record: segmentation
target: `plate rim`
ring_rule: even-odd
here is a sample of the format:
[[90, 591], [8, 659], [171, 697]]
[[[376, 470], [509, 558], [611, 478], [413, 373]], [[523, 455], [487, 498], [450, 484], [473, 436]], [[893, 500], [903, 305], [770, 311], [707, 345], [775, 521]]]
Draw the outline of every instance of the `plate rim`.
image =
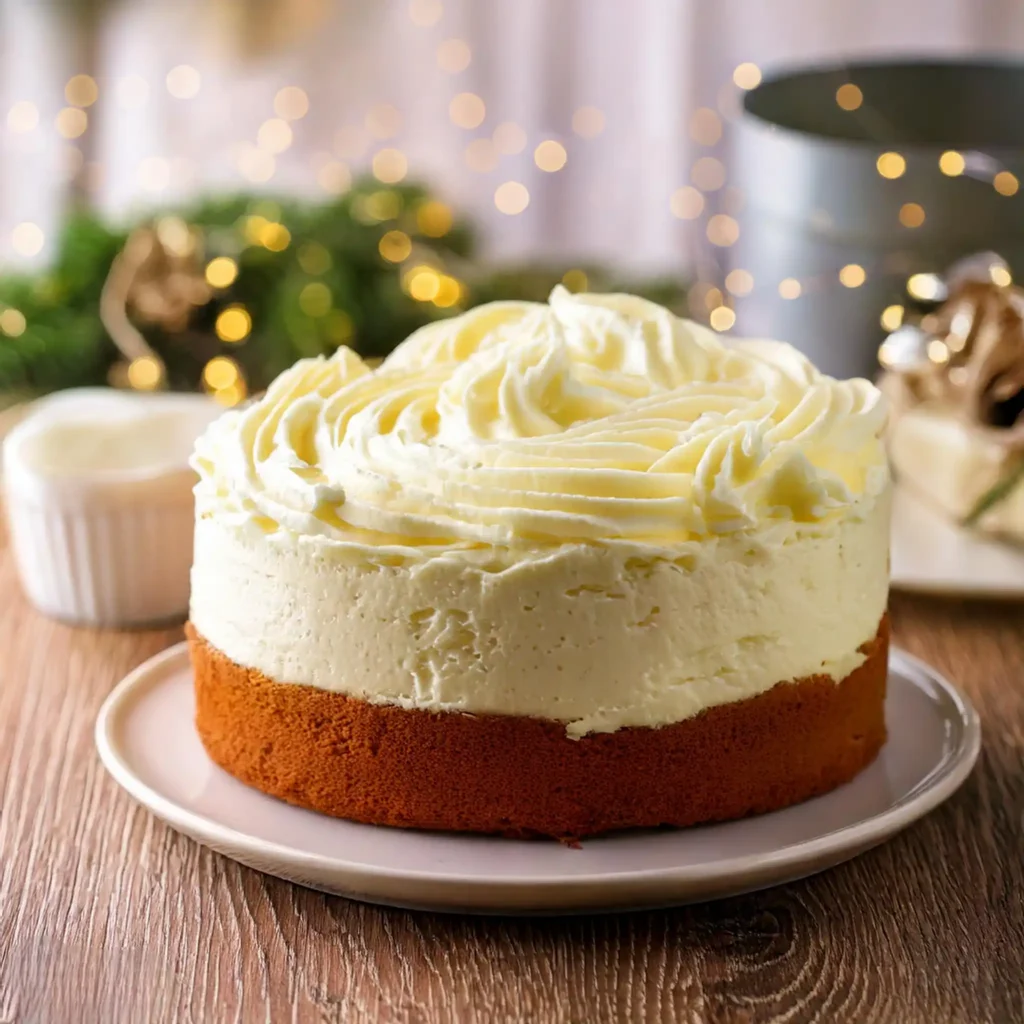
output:
[[917, 578], [898, 578], [894, 576], [891, 581], [891, 589], [900, 593], [930, 597], [972, 599], [1012, 603], [1024, 600], [1024, 584], [1018, 587], [1010, 586], [1003, 587], [970, 583], [958, 584], [940, 580], [930, 581]]
[[[181, 641], [149, 658], [126, 675], [106, 697], [95, 722], [94, 739], [102, 765], [127, 794], [176, 830], [220, 852], [230, 850], [255, 858], [270, 857], [297, 869], [329, 874], [343, 872], [353, 881], [384, 880], [459, 887], [464, 891], [486, 889], [489, 894], [520, 892], [527, 886], [536, 895], [602, 886], [612, 888], [656, 881], [669, 885], [704, 886], [736, 877], [747, 879], [783, 877], [787, 868], [800, 870], [805, 863], [853, 850], [852, 857], [885, 840], [934, 810], [961, 786], [973, 770], [981, 749], [981, 719], [969, 698], [932, 666], [896, 646], [889, 649], [889, 671], [896, 667], [915, 685], [952, 706], [959, 729], [958, 743], [913, 788], [883, 812], [816, 837], [762, 854], [748, 854], [697, 867], [660, 867], [611, 872], [516, 877], [482, 876], [381, 866], [301, 850], [243, 833], [179, 804], [155, 790], [134, 773], [112, 738], [118, 720], [143, 694], [189, 662], [187, 641]], [[362, 896], [376, 902], [387, 902], [379, 897]]]
[[[898, 572], [895, 564], [890, 574], [890, 589], [903, 593], [929, 596], [1012, 602], [1024, 600], [1024, 577], [1018, 582], [1005, 581], [999, 582], [971, 577], [952, 578], [948, 576], [938, 578]], [[1011, 543], [970, 530], [947, 519], [916, 492], [914, 488], [895, 480], [893, 486], [893, 524], [898, 506], [905, 514], [909, 511], [917, 511], [940, 523], [943, 529], [958, 536], [965, 542], [982, 547], [1007, 547], [1011, 555], [1019, 554]]]

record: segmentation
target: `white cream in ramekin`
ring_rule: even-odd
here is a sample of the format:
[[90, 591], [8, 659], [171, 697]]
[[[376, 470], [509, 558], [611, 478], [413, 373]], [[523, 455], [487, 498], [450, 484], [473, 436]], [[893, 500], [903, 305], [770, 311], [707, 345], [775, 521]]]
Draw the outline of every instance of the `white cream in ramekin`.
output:
[[196, 437], [220, 412], [211, 399], [197, 395], [137, 395], [83, 391], [43, 400], [4, 440], [4, 493], [17, 566], [28, 598], [44, 613], [71, 622], [110, 626], [139, 625], [184, 617], [187, 612], [192, 551], [194, 471], [187, 464]]

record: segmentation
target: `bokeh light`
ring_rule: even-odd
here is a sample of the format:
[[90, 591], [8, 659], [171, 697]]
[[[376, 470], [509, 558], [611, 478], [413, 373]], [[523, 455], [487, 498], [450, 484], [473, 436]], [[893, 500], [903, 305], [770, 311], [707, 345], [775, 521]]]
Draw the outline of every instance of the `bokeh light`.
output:
[[354, 337], [354, 323], [348, 313], [340, 309], [332, 308], [324, 319], [323, 328], [329, 340], [336, 346], [347, 344]]
[[712, 286], [705, 286], [703, 293], [703, 304], [705, 308], [709, 312], [724, 304], [725, 299], [722, 292], [719, 288]]
[[904, 306], [897, 304], [893, 304], [886, 307], [883, 311], [880, 318], [880, 322], [883, 329], [891, 332], [896, 330], [902, 325], [905, 312]]
[[463, 71], [470, 65], [472, 57], [471, 50], [467, 42], [463, 39], [454, 38], [446, 40], [439, 44], [436, 54], [437, 65], [441, 70], [451, 74], [459, 73]]
[[290, 85], [282, 88], [276, 93], [273, 105], [274, 112], [280, 117], [289, 121], [299, 120], [307, 115], [309, 108], [309, 100], [305, 91], [298, 86]]
[[237, 263], [229, 257], [222, 256], [215, 258], [208, 263], [205, 272], [205, 279], [213, 288], [225, 288], [231, 285], [237, 277], [238, 273]]
[[926, 301], [933, 301], [939, 298], [944, 290], [942, 282], [938, 275], [931, 273], [918, 273], [911, 276], [907, 282], [907, 291], [915, 299]]
[[322, 282], [316, 281], [305, 285], [299, 295], [299, 305], [302, 312], [311, 317], [316, 318], [325, 316], [332, 307], [333, 299], [331, 291], [327, 285]]
[[1012, 276], [1009, 270], [1004, 266], [996, 264], [989, 268], [989, 276], [993, 283], [1000, 287], [1009, 287], [1012, 283]]
[[330, 253], [325, 246], [318, 242], [312, 241], [304, 243], [298, 250], [297, 257], [301, 269], [307, 274], [316, 276], [327, 272], [332, 265], [332, 259]]
[[574, 112], [572, 119], [572, 130], [581, 137], [591, 139], [596, 137], [604, 131], [606, 122], [604, 113], [598, 108], [594, 106], [582, 106]]
[[235, 406], [245, 398], [247, 394], [247, 389], [243, 380], [239, 379], [238, 381], [226, 388], [220, 389], [214, 392], [214, 397], [217, 402], [223, 406], [229, 408]]
[[440, 308], [449, 308], [458, 302], [462, 294], [462, 288], [458, 280], [451, 276], [442, 274], [439, 278], [437, 290], [432, 301]]
[[721, 119], [717, 112], [707, 107], [701, 107], [696, 110], [691, 117], [689, 125], [689, 134], [694, 141], [702, 145], [709, 146], [715, 145], [721, 138], [723, 129]]
[[523, 212], [529, 204], [530, 199], [529, 192], [525, 185], [517, 181], [508, 181], [497, 187], [494, 196], [495, 205], [500, 212], [507, 215], [517, 215]]
[[215, 323], [215, 331], [221, 340], [230, 343], [238, 343], [242, 341], [249, 335], [252, 325], [251, 318], [247, 310], [243, 306], [234, 305], [226, 308], [217, 316]]
[[1013, 173], [1004, 170], [999, 172], [994, 176], [993, 185], [996, 191], [1000, 194], [1006, 196], [1012, 196], [1019, 190], [1019, 182], [1017, 178]]
[[939, 162], [939, 166], [942, 173], [948, 176], [960, 176], [964, 171], [966, 166], [966, 162], [962, 154], [954, 150], [947, 150], [940, 155]]
[[75, 107], [65, 107], [58, 114], [55, 122], [58, 133], [65, 138], [70, 139], [77, 138], [84, 134], [88, 126], [88, 116], [85, 110]]
[[684, 186], [674, 191], [670, 199], [670, 209], [673, 215], [680, 219], [693, 220], [700, 216], [704, 209], [705, 200], [702, 194], [692, 186]]
[[866, 273], [863, 267], [858, 264], [852, 263], [846, 265], [840, 269], [838, 276], [841, 283], [848, 288], [857, 288], [864, 284], [866, 277]]
[[22, 312], [14, 308], [9, 307], [0, 311], [0, 332], [9, 337], [17, 337], [25, 332], [27, 325], [26, 318]]
[[716, 191], [724, 185], [726, 175], [725, 168], [722, 162], [712, 157], [702, 157], [696, 161], [691, 169], [691, 178], [695, 186], [699, 189], [706, 192]]
[[581, 269], [576, 268], [566, 271], [562, 278], [562, 283], [571, 293], [583, 293], [587, 291], [589, 286], [589, 281], [586, 272]]
[[727, 247], [732, 245], [738, 240], [740, 232], [739, 225], [735, 219], [725, 214], [716, 214], [709, 219], [706, 230], [707, 239], [714, 245], [721, 247]]
[[285, 226], [277, 222], [270, 221], [262, 224], [259, 228], [257, 236], [258, 243], [272, 252], [280, 252], [285, 250], [291, 242], [291, 234]]
[[419, 231], [429, 237], [442, 237], [451, 229], [453, 221], [453, 214], [451, 208], [446, 204], [438, 200], [427, 200], [418, 207], [416, 213], [416, 220]]
[[402, 262], [410, 256], [412, 251], [412, 243], [410, 238], [405, 232], [398, 230], [392, 230], [385, 233], [381, 238], [378, 244], [379, 254], [386, 260], [393, 263]]
[[23, 100], [15, 103], [8, 112], [6, 122], [9, 130], [13, 133], [27, 133], [33, 131], [39, 124], [39, 112], [37, 106], [30, 101]]
[[906, 169], [906, 162], [904, 157], [899, 152], [883, 152], [876, 160], [876, 167], [879, 174], [883, 177], [889, 179], [896, 179], [902, 176]]
[[159, 218], [156, 224], [157, 236], [164, 247], [171, 253], [177, 256], [185, 256], [190, 255], [194, 252], [196, 239], [186, 223], [181, 217], [173, 215], [166, 215]]
[[500, 154], [511, 155], [519, 153], [527, 146], [527, 135], [523, 128], [514, 122], [502, 122], [494, 130], [492, 137], [496, 149]]
[[749, 62], [744, 62], [737, 66], [733, 73], [733, 81], [738, 88], [745, 90], [749, 90], [754, 88], [759, 85], [762, 79], [762, 74], [760, 69], [756, 64]]
[[562, 169], [567, 161], [567, 152], [562, 144], [554, 140], [549, 139], [541, 142], [534, 151], [534, 162], [540, 170], [553, 173]]
[[744, 296], [748, 294], [753, 290], [754, 284], [754, 279], [752, 274], [748, 270], [738, 268], [729, 272], [725, 279], [725, 285], [727, 290], [732, 294], [738, 296]]
[[853, 111], [859, 109], [863, 102], [863, 94], [861, 89], [856, 85], [852, 83], [846, 83], [838, 87], [836, 94], [836, 101], [839, 107], [846, 111]]
[[411, 270], [404, 280], [404, 285], [409, 294], [418, 301], [433, 301], [436, 297], [440, 288], [441, 275], [432, 267], [424, 265], [420, 265]]
[[368, 223], [392, 220], [398, 217], [402, 208], [402, 201], [400, 196], [395, 192], [389, 189], [382, 189], [361, 198], [354, 212]]
[[726, 306], [719, 306], [710, 311], [709, 320], [710, 324], [713, 329], [720, 332], [729, 330], [734, 326], [736, 319], [735, 311]]
[[203, 381], [210, 389], [216, 391], [231, 387], [239, 378], [239, 368], [237, 363], [229, 357], [223, 356], [217, 356], [208, 361], [203, 370]]
[[799, 281], [791, 276], [780, 281], [778, 288], [779, 295], [784, 299], [789, 300], [793, 300], [799, 297], [802, 292], [802, 287]]
[[394, 148], [384, 148], [375, 154], [372, 161], [372, 172], [377, 179], [386, 184], [396, 184], [405, 178], [408, 170], [407, 158], [403, 152]]
[[133, 360], [129, 365], [127, 371], [127, 378], [131, 387], [138, 390], [155, 390], [163, 380], [163, 369], [161, 364], [154, 358], [147, 356], [143, 356]]
[[22, 222], [15, 227], [11, 234], [11, 246], [18, 255], [29, 257], [37, 255], [43, 248], [45, 241], [45, 236], [41, 228], [33, 222]]
[[906, 203], [901, 206], [899, 213], [899, 220], [902, 225], [909, 228], [916, 228], [921, 226], [925, 222], [926, 216], [924, 209], [919, 203]]
[[443, 14], [443, 7], [440, 0], [410, 0], [409, 7], [409, 16], [413, 23], [420, 27], [430, 27], [436, 24], [441, 18]]
[[464, 92], [453, 97], [449, 106], [449, 114], [453, 123], [464, 129], [472, 129], [477, 127], [483, 122], [486, 115], [486, 108], [483, 100], [474, 93]]
[[271, 154], [280, 154], [291, 146], [293, 139], [293, 132], [288, 122], [280, 118], [274, 118], [264, 121], [257, 132], [257, 145], [262, 149]]
[[201, 76], [198, 70], [190, 65], [182, 64], [171, 69], [167, 74], [165, 81], [168, 93], [173, 97], [179, 99], [190, 99], [198, 95], [201, 87]]
[[98, 97], [98, 89], [96, 81], [90, 76], [86, 74], [79, 74], [72, 77], [66, 84], [64, 92], [66, 101], [73, 106], [85, 108], [95, 103]]

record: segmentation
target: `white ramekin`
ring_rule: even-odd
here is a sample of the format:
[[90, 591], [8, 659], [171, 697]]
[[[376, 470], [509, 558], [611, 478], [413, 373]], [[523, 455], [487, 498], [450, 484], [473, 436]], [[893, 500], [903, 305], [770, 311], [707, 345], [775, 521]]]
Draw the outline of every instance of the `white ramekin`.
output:
[[32, 440], [58, 420], [71, 416], [82, 422], [126, 415], [144, 431], [149, 410], [181, 415], [194, 437], [217, 415], [218, 409], [206, 396], [176, 395], [142, 396], [84, 393], [44, 401], [8, 434], [3, 445], [3, 487], [13, 549], [24, 590], [34, 605], [47, 615], [74, 623], [108, 626], [136, 626], [184, 618], [188, 608], [194, 510], [192, 491], [196, 478], [183, 452], [168, 460], [155, 453], [152, 464], [128, 469], [91, 470], [87, 467], [56, 474], [42, 470], [32, 457]]

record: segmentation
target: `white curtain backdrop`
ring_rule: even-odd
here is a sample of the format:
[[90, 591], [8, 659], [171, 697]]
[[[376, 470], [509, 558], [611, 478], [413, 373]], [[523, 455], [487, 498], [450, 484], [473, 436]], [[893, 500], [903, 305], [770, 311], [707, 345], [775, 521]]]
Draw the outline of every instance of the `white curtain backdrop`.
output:
[[[725, 186], [715, 190], [714, 203], [738, 213], [743, 198], [728, 186], [728, 121], [737, 111], [733, 69], [749, 61], [767, 72], [781, 65], [900, 53], [1024, 53], [1024, 5], [1017, 0], [519, 0], [132, 0], [96, 9], [96, 31], [67, 13], [88, 4], [0, 0], [0, 261], [44, 262], [52, 248], [73, 178], [98, 207], [116, 219], [205, 191], [247, 188], [317, 196], [367, 168], [380, 148], [398, 149], [407, 159], [410, 177], [426, 179], [480, 222], [491, 258], [566, 263], [589, 259], [640, 270], [702, 269], [712, 258], [695, 223], [672, 216], [672, 193], [691, 182], [695, 161], [709, 155], [725, 163]], [[270, 160], [257, 144], [259, 128], [274, 115], [274, 96], [284, 85], [300, 86], [309, 96], [309, 114], [292, 122], [293, 142]], [[100, 87], [85, 134], [69, 142], [54, 128], [69, 77], [88, 70]], [[480, 126], [468, 129], [452, 122], [449, 105], [462, 92], [482, 98], [486, 113]], [[494, 191], [506, 180], [525, 184], [531, 201], [518, 216], [500, 213]], [[545, 138], [559, 141], [568, 153], [565, 167], [551, 174], [534, 165], [533, 150]], [[181, 64], [199, 71], [200, 87], [191, 99], [169, 93], [166, 74]], [[523, 130], [520, 152], [495, 152], [494, 130], [509, 121]], [[43, 246], [33, 254], [35, 234], [16, 231], [26, 222], [42, 228]], [[727, 123], [719, 140], [709, 109]]]

